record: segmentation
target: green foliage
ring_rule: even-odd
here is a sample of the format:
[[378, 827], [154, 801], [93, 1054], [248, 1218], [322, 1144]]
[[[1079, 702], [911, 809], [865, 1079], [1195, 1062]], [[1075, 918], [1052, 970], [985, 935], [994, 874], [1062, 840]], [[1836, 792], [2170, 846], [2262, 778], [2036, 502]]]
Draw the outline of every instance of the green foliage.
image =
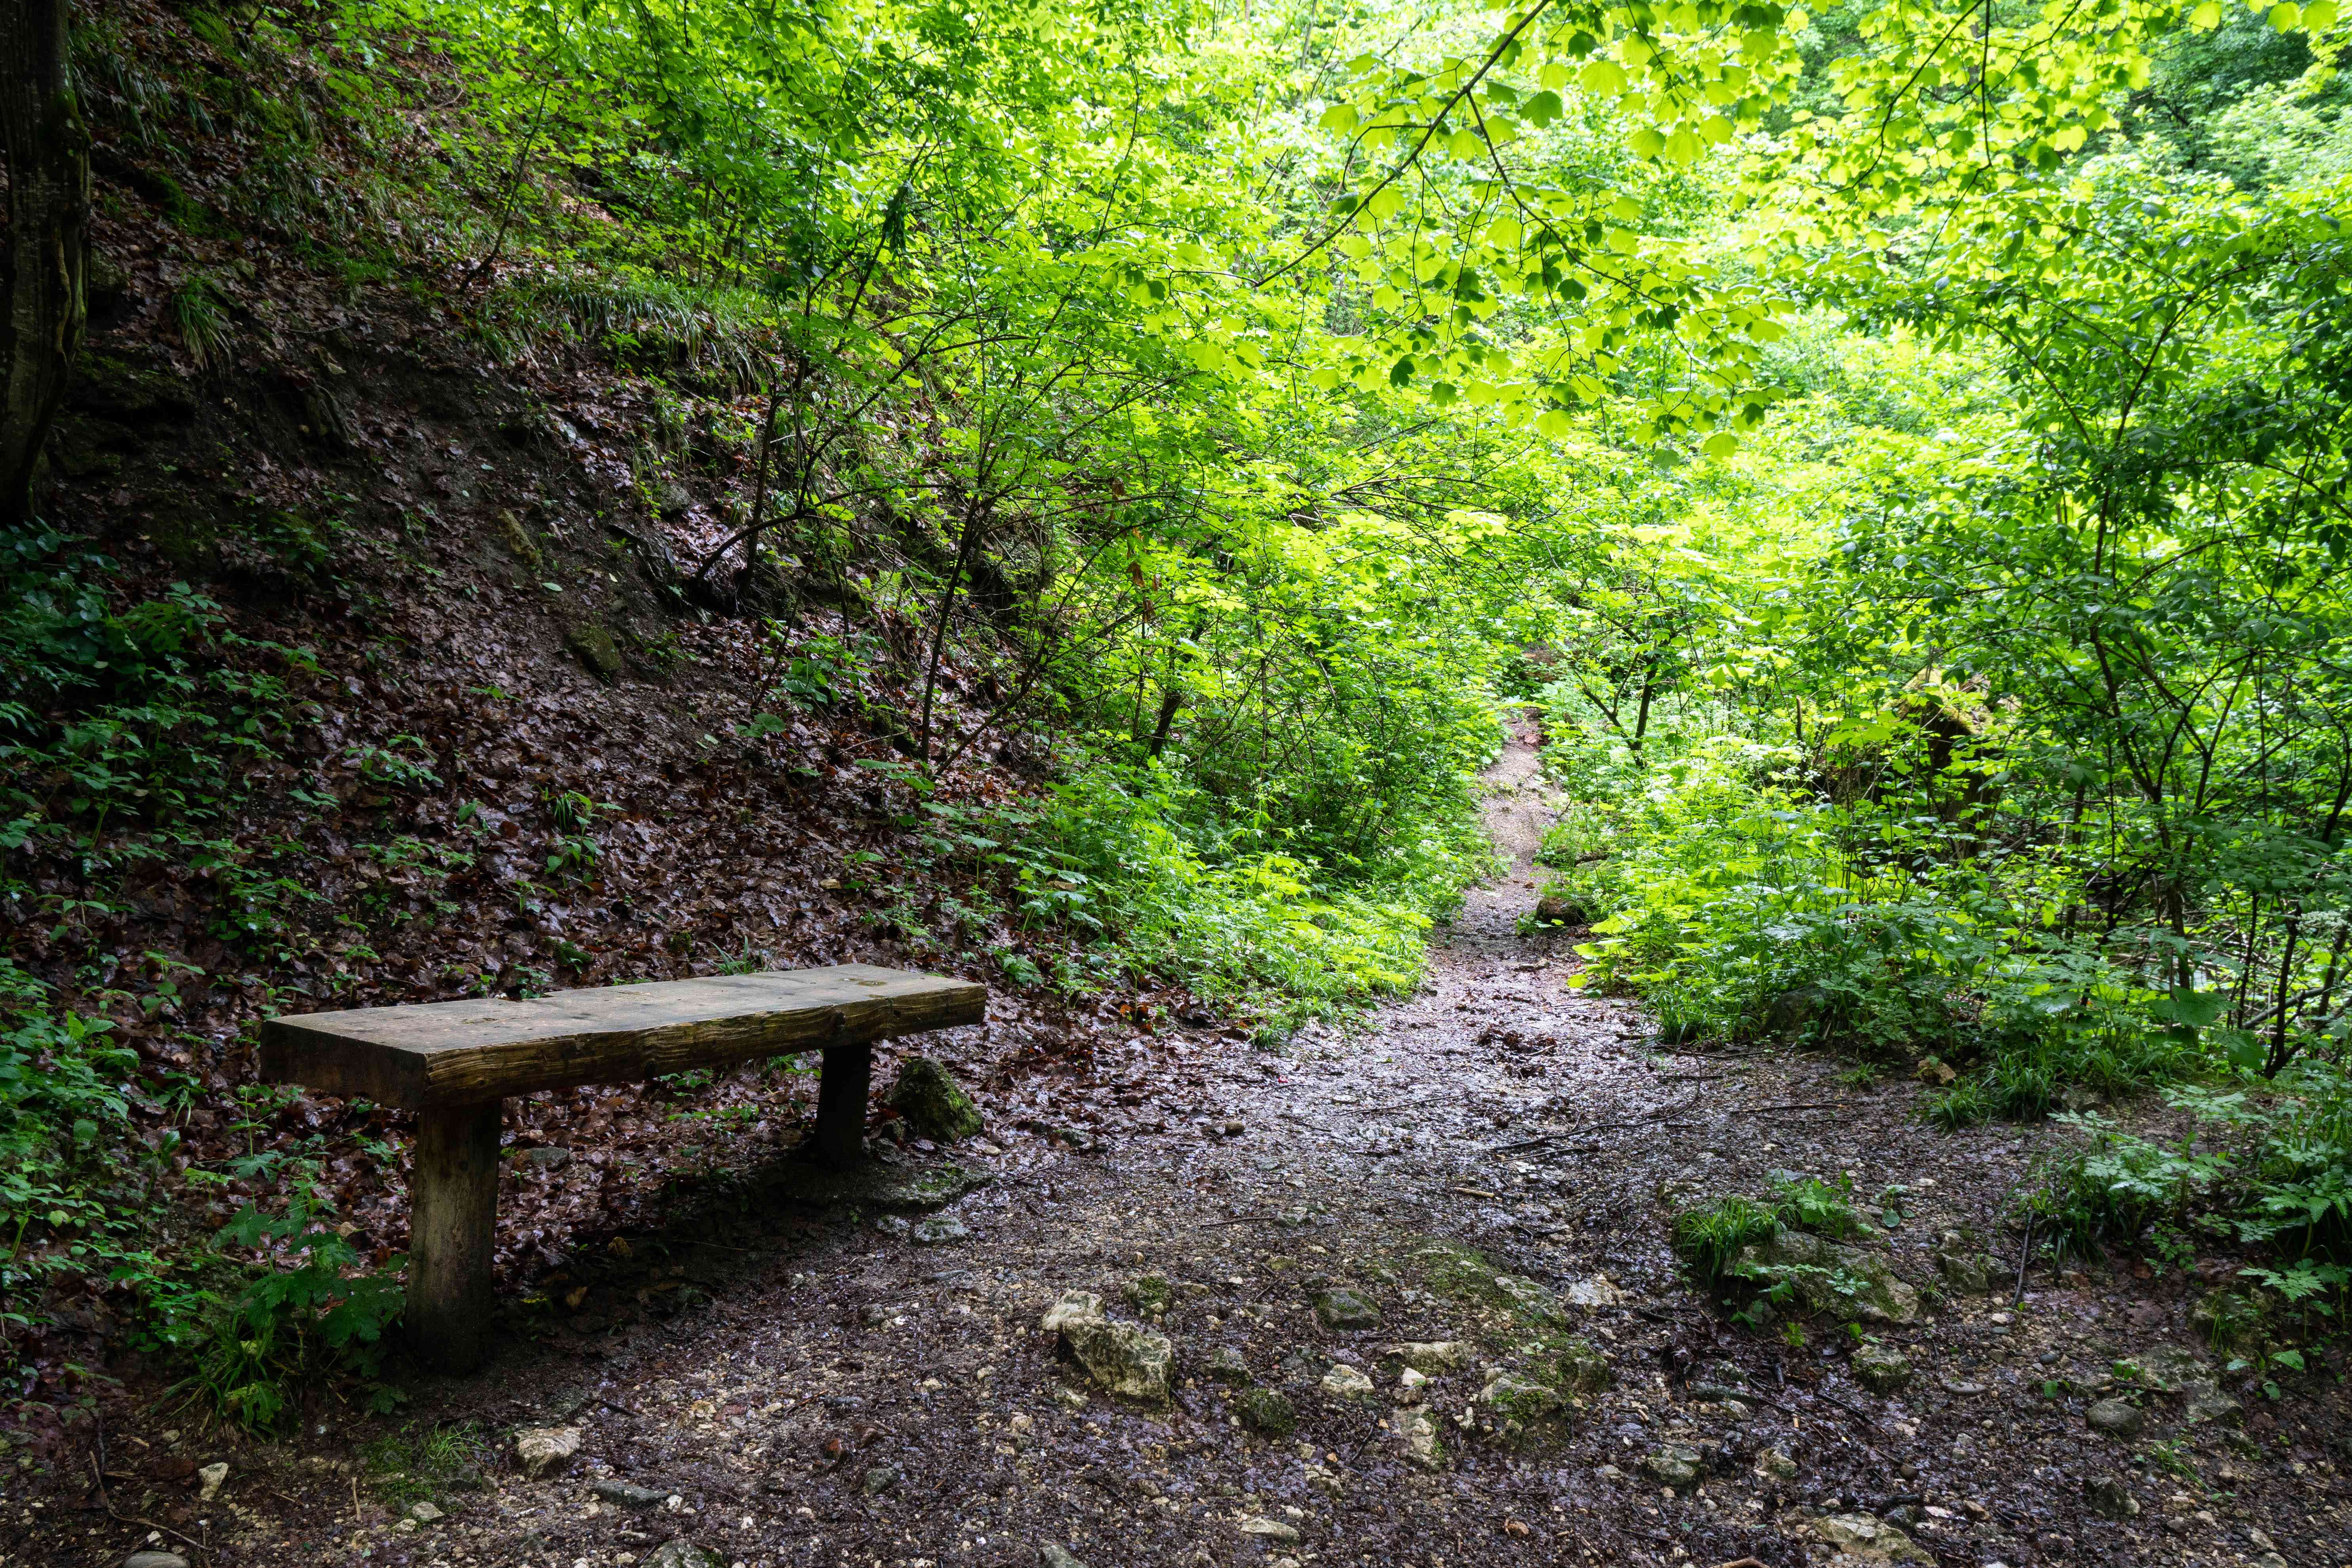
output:
[[1782, 1176], [1772, 1180], [1773, 1211], [1780, 1224], [1838, 1240], [1854, 1235], [1864, 1225], [1852, 1202], [1853, 1189], [1851, 1177], [1842, 1174], [1834, 1185], [1814, 1177]]
[[403, 1513], [420, 1501], [446, 1505], [455, 1492], [481, 1490], [488, 1450], [481, 1431], [471, 1422], [456, 1422], [420, 1427], [412, 1426], [374, 1437], [360, 1447], [359, 1462], [369, 1489], [382, 1501]]
[[53, 1007], [45, 986], [10, 961], [0, 960], [0, 1219], [8, 1245], [0, 1265], [0, 1358], [7, 1355], [23, 1331], [45, 1320], [58, 1295], [79, 1281], [120, 1269], [127, 1279], [143, 1272], [145, 1229], [155, 1205], [152, 1182], [178, 1140], [168, 1136], [152, 1150], [132, 1137], [128, 1081], [138, 1067], [135, 1052], [112, 1041], [112, 1025]]
[[1739, 1253], [1747, 1247], [1767, 1243], [1778, 1234], [1783, 1220], [1777, 1209], [1742, 1196], [1730, 1195], [1701, 1207], [1679, 1211], [1672, 1220], [1670, 1236], [1674, 1249], [1703, 1286], [1716, 1288], [1733, 1275]]
[[285, 1174], [286, 1196], [274, 1214], [249, 1204], [214, 1238], [216, 1250], [257, 1260], [243, 1267], [241, 1285], [208, 1293], [193, 1373], [182, 1386], [188, 1396], [209, 1414], [252, 1433], [278, 1434], [299, 1416], [302, 1387], [335, 1374], [359, 1379], [372, 1407], [388, 1411], [402, 1395], [377, 1381], [386, 1330], [402, 1310], [402, 1287], [393, 1274], [368, 1271], [352, 1244], [332, 1225], [333, 1212], [314, 1167], [304, 1163], [278, 1173], [279, 1157], [266, 1152], [235, 1163], [237, 1176]]
[[2195, 1133], [2173, 1146], [2117, 1131], [2093, 1115], [2070, 1119], [2087, 1134], [2083, 1144], [2053, 1160], [2021, 1205], [2042, 1234], [2063, 1248], [2088, 1253], [2096, 1243], [2116, 1243], [2161, 1256], [2175, 1249], [2169, 1238], [2180, 1231], [2201, 1233], [2224, 1245], [2271, 1248], [2279, 1261], [2246, 1273], [2288, 1302], [2332, 1314], [2352, 1271], [2352, 1079], [2336, 1064], [2305, 1061], [2261, 1090], [2176, 1089], [2168, 1097], [2195, 1119]]
[[1426, 839], [1387, 860], [1387, 879], [1363, 891], [1316, 882], [1316, 866], [1265, 846], [1262, 832], [1234, 832], [1201, 795], [1162, 768], [1123, 773], [1103, 766], [1059, 787], [1034, 822], [1005, 836], [1020, 912], [1031, 921], [1063, 922], [1090, 935], [1098, 965], [1179, 976], [1205, 994], [1233, 1000], [1261, 1013], [1277, 1033], [1369, 997], [1408, 991], [1421, 973], [1423, 931], [1483, 862], [1482, 852], [1461, 822], [1431, 824]]

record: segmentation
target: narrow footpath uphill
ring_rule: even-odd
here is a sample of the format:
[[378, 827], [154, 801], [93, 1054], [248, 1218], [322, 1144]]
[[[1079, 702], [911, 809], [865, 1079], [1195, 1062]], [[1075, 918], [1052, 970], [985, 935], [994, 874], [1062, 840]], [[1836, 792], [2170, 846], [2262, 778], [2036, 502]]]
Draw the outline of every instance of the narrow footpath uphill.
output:
[[[1097, 1056], [1093, 1078], [982, 1099], [991, 1128], [959, 1154], [992, 1179], [936, 1215], [777, 1215], [660, 1241], [674, 1294], [709, 1294], [701, 1309], [509, 1345], [491, 1375], [422, 1392], [403, 1429], [478, 1433], [478, 1476], [458, 1444], [241, 1450], [195, 1534], [224, 1562], [540, 1565], [1027, 1564], [1764, 1563], [2338, 1563], [2344, 1537], [2341, 1476], [2308, 1420], [2242, 1410], [2195, 1347], [2182, 1283], [2031, 1275], [2018, 1301], [2018, 1242], [1996, 1218], [2046, 1134], [1997, 1127], [1946, 1137], [1918, 1120], [1910, 1085], [1856, 1086], [1826, 1058], [1662, 1052], [1637, 1008], [1574, 992], [1566, 936], [1522, 932], [1542, 823], [1532, 736], [1518, 735], [1496, 770], [1489, 821], [1510, 870], [1470, 897], [1417, 995], [1381, 1012], [1370, 1031], [1267, 1055], [1193, 1030]], [[1878, 1226], [1813, 1259], [1865, 1303], [1862, 1342], [1843, 1328], [1853, 1309], [1810, 1317], [1801, 1334], [1738, 1328], [1691, 1290], [1667, 1246], [1669, 1215], [1700, 1197], [1760, 1191], [1774, 1171], [1851, 1180]], [[131, 1527], [101, 1524], [68, 1561], [121, 1562]], [[1107, 1097], [1118, 1110], [1094, 1135], [1072, 1131], [1071, 1105]], [[216, 1458], [188, 1434], [154, 1442], [194, 1461]], [[2152, 1389], [2121, 1389], [2114, 1363], [2130, 1358]]]

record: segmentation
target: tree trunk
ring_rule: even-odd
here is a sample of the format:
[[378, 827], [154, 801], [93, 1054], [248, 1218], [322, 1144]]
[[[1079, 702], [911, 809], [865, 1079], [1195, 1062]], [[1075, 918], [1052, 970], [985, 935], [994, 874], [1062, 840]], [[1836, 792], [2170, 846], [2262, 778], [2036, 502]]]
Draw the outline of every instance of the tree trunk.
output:
[[67, 376], [79, 346], [86, 317], [87, 228], [90, 205], [89, 143], [68, 79], [67, 0], [11, 0], [0, 16], [0, 147], [8, 169], [8, 241], [5, 259], [8, 310], [0, 323], [0, 353], [6, 373], [5, 408], [0, 408], [0, 521], [13, 525], [30, 516], [44, 445], [64, 395]]

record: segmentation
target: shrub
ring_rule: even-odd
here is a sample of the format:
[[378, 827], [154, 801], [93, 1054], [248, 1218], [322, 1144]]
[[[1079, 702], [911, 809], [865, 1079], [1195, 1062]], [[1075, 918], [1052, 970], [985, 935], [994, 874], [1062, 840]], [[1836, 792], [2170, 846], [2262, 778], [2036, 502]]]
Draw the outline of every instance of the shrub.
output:
[[1713, 735], [1630, 782], [1618, 805], [1573, 805], [1546, 843], [1564, 895], [1605, 915], [1578, 951], [1589, 961], [1580, 984], [1643, 995], [1656, 1010], [1668, 1040], [1778, 1041], [1840, 1047], [1868, 1058], [1922, 1056], [1977, 1064], [1965, 1079], [1928, 1102], [1929, 1118], [1949, 1129], [1996, 1117], [2037, 1121], [2058, 1107], [2070, 1083], [2114, 1093], [2187, 1076], [2212, 1061], [2197, 1031], [2167, 1020], [2166, 1001], [2106, 957], [2044, 924], [2040, 903], [2021, 907], [1980, 863], [1949, 855], [1939, 823], [1904, 817], [1864, 800], [1840, 805], [1812, 793], [1791, 751]]
[[1468, 843], [1433, 828], [1370, 886], [1348, 886], [1320, 864], [1257, 846], [1220, 825], [1213, 809], [1165, 769], [1125, 771], [1102, 765], [1059, 787], [1034, 821], [1007, 824], [999, 858], [1013, 869], [1019, 910], [1029, 921], [1061, 921], [1090, 935], [1098, 964], [1178, 978], [1205, 995], [1231, 1000], [1265, 1014], [1276, 1032], [1378, 994], [1404, 994], [1420, 979], [1426, 929], [1486, 861]]
[[[309, 1163], [299, 1163], [282, 1209], [273, 1215], [250, 1204], [217, 1234], [215, 1246], [258, 1253], [235, 1293], [209, 1293], [194, 1370], [181, 1387], [203, 1410], [244, 1429], [264, 1435], [282, 1432], [298, 1412], [300, 1391], [307, 1385], [332, 1376], [358, 1380], [371, 1407], [388, 1411], [401, 1396], [378, 1380], [385, 1331], [402, 1310], [401, 1287], [393, 1274], [368, 1272], [352, 1244], [331, 1225], [332, 1210]], [[267, 1155], [238, 1163], [239, 1174], [260, 1174]]]

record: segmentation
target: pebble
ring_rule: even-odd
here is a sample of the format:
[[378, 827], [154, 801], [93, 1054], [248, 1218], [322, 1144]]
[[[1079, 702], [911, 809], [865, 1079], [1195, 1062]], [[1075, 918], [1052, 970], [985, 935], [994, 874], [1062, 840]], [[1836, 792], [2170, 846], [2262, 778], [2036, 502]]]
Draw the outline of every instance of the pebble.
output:
[[1245, 1360], [1239, 1351], [1230, 1346], [1218, 1346], [1211, 1354], [1203, 1369], [1204, 1373], [1213, 1382], [1234, 1387], [1246, 1386], [1253, 1379]]
[[1240, 1520], [1239, 1528], [1243, 1534], [1286, 1544], [1294, 1544], [1299, 1542], [1300, 1534], [1297, 1529], [1286, 1523], [1261, 1516], [1249, 1516]]
[[659, 1506], [667, 1495], [662, 1491], [615, 1479], [600, 1479], [591, 1482], [591, 1491], [599, 1498], [623, 1507], [641, 1509]]
[[2108, 1519], [2120, 1520], [2137, 1516], [2142, 1507], [2124, 1481], [2114, 1474], [2101, 1474], [2085, 1479], [2084, 1489], [2086, 1500], [2093, 1510]]
[[215, 1498], [229, 1474], [229, 1467], [224, 1460], [200, 1467], [195, 1473], [199, 1482], [199, 1501], [210, 1501]]
[[1087, 1568], [1087, 1564], [1059, 1544], [1051, 1542], [1039, 1543], [1037, 1550], [1039, 1568]]
[[1372, 1379], [1356, 1367], [1343, 1363], [1334, 1365], [1323, 1377], [1320, 1386], [1327, 1394], [1344, 1399], [1358, 1399], [1372, 1395], [1375, 1386]]
[[1285, 1436], [1295, 1430], [1297, 1424], [1296, 1409], [1289, 1398], [1277, 1390], [1255, 1386], [1242, 1394], [1235, 1402], [1243, 1422], [1252, 1429], [1272, 1436]]
[[1605, 1273], [1597, 1273], [1591, 1277], [1571, 1282], [1565, 1289], [1563, 1299], [1569, 1305], [1587, 1310], [1616, 1307], [1622, 1303], [1622, 1294]]
[[1425, 1406], [1407, 1411], [1400, 1418], [1396, 1428], [1405, 1445], [1407, 1460], [1424, 1470], [1436, 1471], [1445, 1468], [1448, 1458], [1437, 1416]]
[[551, 1171], [561, 1168], [572, 1159], [572, 1151], [568, 1148], [553, 1146], [541, 1146], [526, 1150], [522, 1156], [523, 1162], [539, 1168]]
[[2138, 1434], [2144, 1424], [2144, 1415], [2137, 1407], [2122, 1399], [2109, 1398], [2094, 1403], [2085, 1413], [2085, 1419], [2093, 1429], [2120, 1439], [2130, 1439]]
[[1064, 1342], [1097, 1384], [1116, 1395], [1164, 1405], [1169, 1398], [1174, 1349], [1167, 1336], [1098, 1317], [1066, 1320], [1060, 1330]]
[[933, 1215], [918, 1222], [912, 1226], [911, 1239], [917, 1246], [933, 1246], [949, 1245], [968, 1239], [971, 1232], [961, 1219], [953, 1215]]
[[1475, 1346], [1466, 1342], [1405, 1342], [1389, 1345], [1382, 1352], [1382, 1360], [1398, 1363], [1427, 1378], [1438, 1377], [1467, 1366], [1476, 1355]]
[[421, 1525], [432, 1524], [445, 1517], [444, 1510], [430, 1501], [419, 1501], [407, 1510], [406, 1518]]
[[191, 1568], [188, 1560], [174, 1552], [157, 1550], [143, 1550], [132, 1553], [123, 1561], [121, 1568]]
[[512, 1443], [518, 1466], [528, 1479], [540, 1479], [564, 1472], [579, 1451], [583, 1441], [581, 1428], [574, 1426], [519, 1429]]
[[1799, 1473], [1799, 1467], [1788, 1454], [1777, 1448], [1767, 1447], [1759, 1451], [1754, 1461], [1753, 1470], [1759, 1478], [1784, 1482], [1795, 1479]]
[[1813, 1521], [1814, 1533], [1834, 1549], [1855, 1557], [1879, 1561], [1920, 1559], [1926, 1557], [1900, 1529], [1864, 1513], [1832, 1515]]
[[728, 1560], [716, 1552], [680, 1538], [666, 1542], [642, 1559], [642, 1568], [728, 1568]]
[[878, 1497], [895, 1489], [902, 1479], [902, 1472], [897, 1466], [880, 1462], [871, 1467], [865, 1472], [861, 1484], [865, 1496]]
[[1328, 1331], [1354, 1331], [1378, 1327], [1381, 1314], [1377, 1306], [1359, 1291], [1343, 1286], [1313, 1292], [1310, 1298], [1317, 1318]]
[[1686, 1490], [1697, 1485], [1705, 1475], [1705, 1462], [1699, 1451], [1684, 1444], [1664, 1444], [1643, 1460], [1643, 1468], [1662, 1484], [1677, 1492]]
[[1908, 1384], [1912, 1378], [1912, 1368], [1906, 1357], [1894, 1347], [1876, 1343], [1867, 1343], [1856, 1350], [1850, 1361], [1850, 1367], [1856, 1380], [1873, 1392], [1882, 1394], [1890, 1394]]

